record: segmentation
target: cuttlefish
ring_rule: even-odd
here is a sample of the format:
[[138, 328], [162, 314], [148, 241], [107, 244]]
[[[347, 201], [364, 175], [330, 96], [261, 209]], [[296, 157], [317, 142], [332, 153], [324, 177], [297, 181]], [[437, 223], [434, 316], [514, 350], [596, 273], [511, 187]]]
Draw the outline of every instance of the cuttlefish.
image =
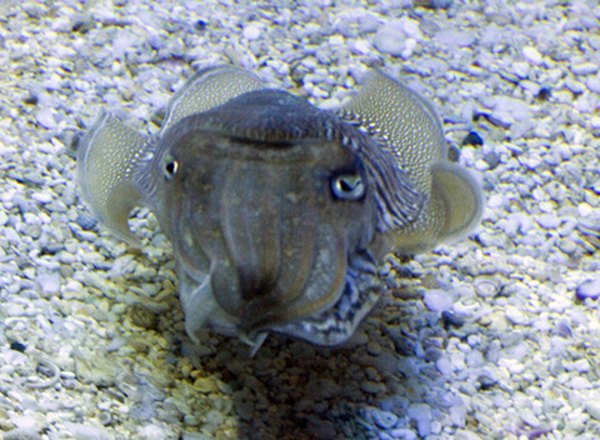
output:
[[483, 204], [479, 181], [462, 166], [449, 160], [441, 124], [431, 105], [417, 94], [380, 71], [369, 72], [359, 93], [336, 111], [321, 110], [303, 98], [268, 86], [251, 72], [232, 66], [215, 66], [198, 71], [170, 100], [160, 132], [152, 138], [140, 135], [109, 114], [103, 114], [83, 138], [77, 153], [78, 177], [82, 195], [96, 217], [119, 238], [137, 247], [141, 243], [129, 229], [128, 220], [133, 207], [147, 205], [172, 243], [187, 333], [194, 339], [207, 327], [223, 334], [235, 335], [257, 349], [269, 333], [280, 333], [322, 345], [336, 345], [346, 341], [377, 302], [383, 291], [376, 266], [387, 253], [411, 254], [429, 249], [443, 241], [465, 237], [479, 222]]

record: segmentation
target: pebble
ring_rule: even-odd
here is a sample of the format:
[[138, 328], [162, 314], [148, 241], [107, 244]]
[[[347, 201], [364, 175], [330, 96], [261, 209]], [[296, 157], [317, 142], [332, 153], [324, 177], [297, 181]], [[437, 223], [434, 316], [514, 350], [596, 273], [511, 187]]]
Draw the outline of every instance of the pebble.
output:
[[478, 296], [485, 298], [492, 298], [499, 294], [501, 289], [501, 285], [496, 279], [488, 277], [483, 277], [477, 279], [474, 283], [475, 290]]
[[388, 411], [385, 411], [375, 408], [371, 410], [371, 416], [376, 425], [381, 428], [386, 430], [394, 428], [398, 422], [398, 417], [394, 414]]
[[571, 67], [571, 71], [576, 75], [587, 75], [594, 74], [599, 71], [599, 67], [597, 63], [587, 62], [583, 63], [574, 65]]
[[594, 300], [600, 298], [600, 277], [595, 278], [587, 280], [579, 285], [576, 290], [576, 298], [582, 301], [589, 298]]
[[368, 394], [373, 394], [373, 395], [381, 393], [385, 391], [385, 387], [384, 385], [380, 383], [367, 380], [362, 382], [360, 387], [362, 391], [363, 391]]
[[585, 404], [586, 410], [589, 415], [593, 418], [598, 421], [600, 421], [600, 401], [596, 400], [598, 401], [587, 401]]
[[261, 26], [254, 24], [250, 24], [246, 26], [245, 26], [243, 30], [243, 37], [250, 41], [252, 41], [256, 40], [260, 37], [261, 33]]
[[49, 273], [45, 274], [41, 274], [36, 277], [36, 280], [40, 287], [43, 294], [46, 295], [53, 295], [57, 294], [60, 290], [61, 281], [59, 273]]
[[428, 436], [431, 432], [431, 428], [432, 416], [431, 407], [426, 404], [417, 403], [412, 405], [408, 408], [407, 413], [408, 417], [416, 422], [419, 436], [424, 437]]
[[466, 313], [456, 312], [450, 310], [446, 310], [441, 313], [443, 321], [446, 326], [451, 326], [456, 328], [460, 328], [465, 324], [467, 317]]
[[439, 289], [431, 290], [426, 292], [424, 298], [424, 302], [428, 309], [434, 312], [439, 313], [450, 310], [453, 304], [453, 300], [452, 296], [449, 292]]
[[435, 35], [434, 39], [441, 45], [453, 48], [463, 47], [467, 47], [472, 45], [475, 41], [475, 36], [472, 32], [453, 30], [455, 29], [447, 29], [439, 32]]
[[571, 389], [576, 390], [586, 390], [592, 388], [591, 384], [587, 378], [582, 376], [578, 376], [571, 378], [570, 385]]
[[38, 434], [36, 429], [31, 428], [17, 428], [3, 433], [3, 440], [42, 440], [42, 437]]
[[57, 124], [55, 118], [53, 109], [48, 108], [44, 108], [39, 111], [36, 116], [36, 120], [42, 127], [50, 130], [56, 128]]
[[98, 224], [97, 220], [93, 217], [89, 215], [85, 214], [79, 214], [76, 219], [76, 223], [84, 230], [90, 230], [94, 229], [97, 225]]
[[389, 54], [393, 56], [402, 56], [406, 49], [406, 37], [402, 29], [402, 25], [398, 22], [393, 21], [387, 23], [378, 30], [374, 38], [373, 43], [374, 45], [380, 52]]
[[75, 440], [113, 440], [114, 436], [104, 427], [93, 426], [88, 424], [66, 422], [68, 423], [64, 423], [67, 432], [73, 436]]
[[561, 222], [560, 218], [555, 215], [551, 214], [542, 214], [535, 217], [536, 222], [543, 228], [548, 230], [557, 229]]
[[517, 325], [529, 325], [531, 322], [530, 318], [518, 308], [513, 306], [508, 306], [505, 312], [506, 317], [512, 324]]
[[524, 57], [528, 62], [537, 66], [541, 65], [543, 62], [543, 58], [541, 53], [540, 53], [536, 47], [530, 46], [524, 46], [522, 50], [522, 53]]

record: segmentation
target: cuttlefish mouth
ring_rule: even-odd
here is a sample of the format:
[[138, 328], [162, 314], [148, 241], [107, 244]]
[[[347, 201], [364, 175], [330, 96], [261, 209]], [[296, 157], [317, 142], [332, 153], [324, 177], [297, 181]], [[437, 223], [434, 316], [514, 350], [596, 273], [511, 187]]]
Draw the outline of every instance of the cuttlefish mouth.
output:
[[[250, 267], [237, 267], [228, 260], [221, 261], [214, 265], [208, 274], [202, 271], [182, 251], [178, 263], [182, 301], [186, 299], [189, 305], [186, 310], [195, 310], [197, 314], [185, 316], [188, 334], [194, 335], [197, 331], [209, 327], [223, 334], [236, 335], [257, 350], [268, 333], [274, 332], [306, 340], [315, 344], [331, 346], [343, 343], [354, 333], [355, 329], [376, 304], [382, 292], [382, 284], [377, 274], [375, 263], [367, 252], [353, 254], [350, 259], [343, 252], [334, 268], [329, 265], [332, 249], [320, 248], [310, 245], [306, 237], [302, 237], [305, 263], [303, 267], [293, 266], [276, 280], [256, 276], [259, 272], [250, 273]], [[239, 309], [231, 308], [230, 298]], [[287, 281], [291, 283], [287, 291], [285, 287]]]

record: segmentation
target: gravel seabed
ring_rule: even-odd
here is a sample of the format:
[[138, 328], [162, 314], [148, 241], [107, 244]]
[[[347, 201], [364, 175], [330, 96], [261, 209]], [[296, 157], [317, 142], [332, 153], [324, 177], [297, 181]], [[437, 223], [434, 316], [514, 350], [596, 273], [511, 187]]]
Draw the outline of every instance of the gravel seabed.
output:
[[[511, 2], [407, 1], [374, 2], [317, 0], [268, 2], [188, 1], [2, 1], [0, 5], [0, 431], [5, 439], [417, 439], [600, 439], [600, 159], [600, 8], [595, 0]], [[274, 85], [307, 97], [324, 108], [333, 108], [349, 96], [369, 68], [377, 65], [431, 99], [443, 117], [447, 139], [461, 148], [461, 162], [480, 173], [488, 201], [481, 226], [467, 239], [409, 259], [389, 257], [382, 271], [390, 291], [350, 343], [333, 350], [275, 336], [270, 337], [253, 360], [247, 358], [248, 348], [235, 339], [209, 334], [196, 347], [184, 333], [170, 246], [151, 215], [140, 209], [131, 222], [146, 246], [139, 252], [112, 238], [92, 217], [79, 199], [75, 181], [74, 149], [79, 135], [103, 109], [111, 109], [138, 130], [156, 134], [166, 100], [197, 68], [229, 61], [254, 71]]]

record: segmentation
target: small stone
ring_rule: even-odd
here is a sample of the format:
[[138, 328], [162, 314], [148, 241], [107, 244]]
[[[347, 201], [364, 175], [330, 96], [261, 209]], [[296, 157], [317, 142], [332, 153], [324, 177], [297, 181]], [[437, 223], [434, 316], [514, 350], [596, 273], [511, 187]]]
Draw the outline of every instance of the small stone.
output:
[[75, 439], [80, 440], [111, 440], [115, 438], [106, 428], [102, 427], [98, 427], [90, 425], [79, 423], [71, 423], [69, 422], [64, 424], [66, 429]]
[[253, 24], [249, 24], [248, 26], [244, 27], [243, 32], [243, 37], [251, 41], [255, 40], [259, 38], [261, 33], [261, 28], [259, 25]]
[[400, 56], [404, 53], [406, 37], [402, 31], [400, 25], [396, 22], [390, 22], [380, 28], [376, 34], [374, 40], [374, 45], [380, 52], [389, 54], [393, 56]]
[[527, 408], [523, 408], [520, 412], [519, 414], [522, 420], [528, 425], [534, 428], [538, 428], [541, 424], [540, 420], [534, 414], [531, 409]]
[[368, 353], [372, 355], [377, 356], [382, 353], [382, 349], [381, 345], [376, 342], [372, 341], [370, 341], [367, 345], [367, 349]]
[[460, 313], [449, 310], [444, 310], [441, 315], [445, 328], [447, 328], [451, 326], [456, 328], [460, 328], [465, 324], [467, 316], [463, 313]]
[[481, 146], [484, 142], [480, 135], [476, 132], [472, 131], [468, 133], [468, 135], [462, 140], [461, 145]]
[[586, 84], [589, 90], [593, 92], [593, 93], [600, 94], [600, 75], [595, 75], [586, 80]]
[[508, 306], [506, 310], [505, 315], [509, 322], [515, 325], [530, 325], [530, 320], [527, 315], [526, 315], [517, 308], [513, 306]]
[[479, 388], [482, 390], [488, 390], [496, 385], [498, 381], [499, 380], [488, 372], [485, 372], [478, 376], [477, 380], [479, 384]]
[[445, 29], [438, 32], [434, 37], [437, 42], [442, 45], [454, 48], [465, 47], [471, 46], [475, 41], [476, 37], [473, 32], [464, 31], [460, 31], [453, 29]]
[[35, 429], [31, 428], [17, 428], [3, 433], [3, 440], [41, 440], [42, 438]]
[[371, 411], [371, 415], [375, 424], [379, 427], [383, 429], [390, 429], [395, 427], [398, 421], [398, 417], [393, 413], [375, 408]]
[[91, 230], [95, 228], [98, 222], [95, 218], [86, 214], [82, 214], [78, 216], [77, 215], [76, 222], [83, 230]]
[[430, 290], [425, 293], [424, 300], [426, 307], [430, 310], [434, 312], [441, 312], [446, 311], [451, 309], [453, 304], [453, 299], [451, 295], [447, 292], [443, 290], [439, 289]]
[[530, 46], [526, 46], [522, 48], [522, 53], [525, 59], [530, 63], [536, 65], [541, 65], [543, 62], [543, 58], [541, 53], [540, 53], [536, 47]]
[[556, 229], [560, 225], [561, 219], [556, 216], [552, 214], [541, 214], [535, 218], [538, 224], [544, 229], [549, 230]]
[[200, 392], [205, 394], [217, 392], [218, 388], [214, 380], [209, 379], [211, 378], [199, 377], [201, 378], [196, 379], [194, 383], [194, 388]]
[[588, 298], [594, 299], [598, 299], [600, 296], [600, 276], [599, 278], [587, 280], [578, 286], [576, 290], [576, 298], [582, 301]]
[[501, 285], [496, 279], [488, 277], [482, 277], [477, 279], [474, 283], [475, 290], [478, 296], [485, 298], [490, 298], [494, 297], [500, 293], [501, 289]]
[[21, 352], [21, 353], [25, 351], [27, 347], [26, 345], [17, 341], [13, 341], [10, 345], [10, 349], [16, 351]]
[[441, 374], [445, 376], [449, 376], [452, 374], [453, 370], [452, 364], [449, 359], [445, 357], [442, 357], [436, 361], [436, 367]]
[[580, 376], [576, 376], [571, 379], [570, 383], [571, 389], [576, 390], [581, 390], [590, 389], [593, 387], [592, 386], [587, 378]]
[[428, 436], [431, 432], [431, 428], [432, 416], [431, 407], [426, 404], [418, 403], [410, 406], [407, 411], [409, 418], [415, 421], [417, 425], [417, 429], [420, 436], [424, 437]]
[[148, 425], [138, 428], [138, 435], [142, 438], [146, 440], [160, 440], [168, 437], [165, 429], [159, 426], [152, 424], [148, 424]]
[[549, 100], [552, 95], [552, 91], [551, 88], [547, 87], [541, 87], [536, 96], [536, 99], [543, 101], [545, 101]]
[[598, 72], [599, 67], [596, 63], [586, 62], [584, 63], [578, 64], [571, 66], [571, 71], [576, 75], [589, 75]]
[[53, 295], [57, 294], [60, 290], [60, 275], [57, 273], [49, 273], [45, 274], [41, 274], [37, 276], [36, 280], [41, 289], [42, 293], [46, 295]]
[[132, 306], [129, 314], [131, 319], [132, 323], [137, 326], [145, 329], [154, 330], [158, 327], [158, 315], [147, 307], [139, 303]]
[[369, 394], [373, 394], [373, 395], [381, 393], [385, 391], [385, 387], [383, 384], [367, 380], [367, 381], [362, 382], [360, 387], [362, 391]]
[[43, 127], [47, 129], [52, 129], [56, 128], [57, 124], [55, 119], [53, 110], [49, 108], [43, 108], [37, 113], [36, 118], [37, 122]]
[[600, 401], [588, 401], [585, 405], [587, 413], [593, 418], [599, 421], [600, 421]]
[[487, 164], [490, 170], [497, 168], [497, 166], [501, 163], [499, 155], [495, 152], [491, 151], [484, 154], [483, 159]]

